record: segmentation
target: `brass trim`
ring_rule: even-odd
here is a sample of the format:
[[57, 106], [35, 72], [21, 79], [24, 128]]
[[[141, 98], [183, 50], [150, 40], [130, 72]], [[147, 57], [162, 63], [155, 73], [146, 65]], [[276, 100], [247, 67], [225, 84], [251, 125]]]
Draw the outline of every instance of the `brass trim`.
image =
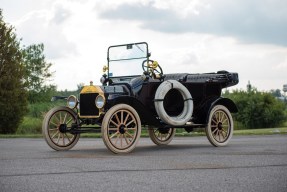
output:
[[[89, 86], [84, 86], [80, 93], [80, 95], [85, 94], [94, 94], [92, 93], [98, 94], [98, 95], [94, 101], [94, 105], [96, 106], [99, 111], [99, 115], [85, 115], [81, 116], [79, 111], [78, 116], [81, 118], [99, 118], [102, 114], [106, 113], [104, 112], [104, 108], [106, 104], [106, 98], [102, 89], [98, 86], [91, 85]], [[102, 108], [98, 108], [96, 104], [96, 100], [100, 95], [102, 96], [104, 100], [104, 104]], [[81, 101], [80, 104], [81, 106]]]
[[98, 118], [102, 115], [106, 113], [104, 112], [100, 109], [99, 111], [99, 115], [95, 116], [91, 116], [93, 115], [89, 116], [89, 115], [85, 116], [81, 116], [79, 111], [78, 116], [81, 118]]
[[104, 93], [100, 87], [98, 86], [84, 86], [80, 93], [81, 94], [86, 94], [95, 93], [104, 94]]

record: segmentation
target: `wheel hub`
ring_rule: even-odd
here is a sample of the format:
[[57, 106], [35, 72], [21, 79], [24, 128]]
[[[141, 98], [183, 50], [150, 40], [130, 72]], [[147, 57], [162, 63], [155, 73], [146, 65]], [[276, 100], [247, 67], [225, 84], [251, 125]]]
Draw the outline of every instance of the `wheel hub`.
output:
[[122, 134], [126, 133], [125, 132], [125, 130], [126, 126], [122, 124], [121, 124], [119, 128], [119, 132]]
[[218, 129], [221, 130], [223, 129], [223, 126], [221, 122], [219, 122], [218, 125]]
[[67, 131], [67, 125], [65, 124], [60, 124], [59, 129], [60, 132], [62, 133], [66, 133]]

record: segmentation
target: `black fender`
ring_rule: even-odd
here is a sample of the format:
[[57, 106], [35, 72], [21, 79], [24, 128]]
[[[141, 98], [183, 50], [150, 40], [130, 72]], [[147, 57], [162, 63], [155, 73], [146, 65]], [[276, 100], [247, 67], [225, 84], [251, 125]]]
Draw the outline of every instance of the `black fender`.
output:
[[238, 109], [236, 105], [231, 99], [221, 97], [219, 98], [212, 103], [211, 108], [212, 108], [216, 105], [222, 105], [226, 107], [231, 113], [237, 113], [238, 111]]
[[142, 104], [139, 100], [134, 97], [128, 96], [118, 96], [107, 102], [108, 105], [107, 106], [108, 109], [115, 105], [120, 104], [125, 104], [129, 105], [135, 109], [139, 115], [141, 120], [142, 124], [146, 124], [151, 125], [158, 126], [160, 125], [160, 121], [156, 118], [156, 115], [152, 113], [149, 109], [147, 109], [145, 105]]
[[226, 107], [231, 113], [237, 113], [238, 111], [238, 109], [236, 105], [231, 99], [221, 97], [217, 99], [212, 103], [211, 102], [211, 106], [209, 108], [208, 115], [207, 113], [206, 120], [206, 125], [208, 122], [210, 113], [214, 106], [218, 105], [222, 105]]
[[210, 113], [213, 107], [217, 105], [222, 105], [226, 107], [231, 113], [235, 113], [238, 112], [238, 109], [236, 105], [231, 99], [220, 97], [213, 97], [208, 100], [196, 111], [195, 122], [198, 123], [203, 124], [207, 124], [208, 122]]

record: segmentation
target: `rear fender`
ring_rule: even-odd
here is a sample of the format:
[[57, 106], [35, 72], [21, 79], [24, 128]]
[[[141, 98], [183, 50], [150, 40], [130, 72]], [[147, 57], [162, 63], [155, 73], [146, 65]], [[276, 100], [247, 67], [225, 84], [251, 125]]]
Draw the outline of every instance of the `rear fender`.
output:
[[195, 119], [195, 123], [203, 124], [207, 124], [208, 123], [209, 115], [213, 107], [217, 105], [222, 105], [226, 107], [231, 113], [235, 113], [239, 111], [238, 110], [234, 102], [231, 100], [227, 98], [217, 97], [213, 97], [206, 101], [194, 114]]
[[208, 111], [206, 118], [206, 125], [208, 122], [210, 113], [214, 106], [218, 105], [222, 105], [226, 107], [231, 113], [237, 113], [238, 111], [238, 109], [236, 105], [231, 99], [225, 98], [220, 97], [220, 98], [217, 99], [213, 102], [211, 104]]
[[219, 97], [221, 98], [219, 98], [212, 103], [211, 108], [212, 108], [216, 105], [222, 105], [226, 107], [231, 113], [237, 113], [238, 111], [238, 109], [236, 105], [231, 99], [225, 98]]

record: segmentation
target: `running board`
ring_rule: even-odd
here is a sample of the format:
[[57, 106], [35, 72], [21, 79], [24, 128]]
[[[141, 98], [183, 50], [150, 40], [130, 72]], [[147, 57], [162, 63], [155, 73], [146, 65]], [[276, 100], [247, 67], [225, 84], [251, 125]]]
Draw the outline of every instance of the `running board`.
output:
[[72, 134], [89, 133], [101, 133], [101, 129], [100, 128], [98, 129], [90, 128], [82, 129], [83, 128], [79, 129], [68, 130], [66, 131]]

